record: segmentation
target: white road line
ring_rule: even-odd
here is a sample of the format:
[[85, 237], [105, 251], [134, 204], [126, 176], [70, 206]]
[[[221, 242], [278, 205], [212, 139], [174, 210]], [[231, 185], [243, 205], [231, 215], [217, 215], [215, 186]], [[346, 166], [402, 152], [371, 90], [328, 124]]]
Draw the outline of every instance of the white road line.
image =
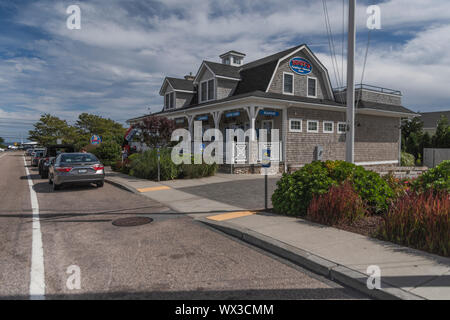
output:
[[44, 260], [42, 238], [39, 217], [39, 207], [36, 193], [33, 188], [33, 182], [24, 157], [23, 158], [30, 192], [32, 211], [32, 255], [30, 277], [30, 288], [29, 286], [30, 299], [35, 300], [41, 300], [45, 299], [45, 281]]
[[0, 159], [7, 156], [7, 153], [6, 153], [2, 155], [0, 155]]

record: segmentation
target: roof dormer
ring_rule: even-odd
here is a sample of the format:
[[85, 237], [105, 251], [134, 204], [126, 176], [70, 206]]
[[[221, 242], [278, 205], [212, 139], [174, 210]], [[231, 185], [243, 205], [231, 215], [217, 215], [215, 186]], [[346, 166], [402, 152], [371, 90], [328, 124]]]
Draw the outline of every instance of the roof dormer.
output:
[[224, 64], [234, 66], [242, 66], [243, 64], [243, 60], [246, 55], [243, 53], [231, 50], [219, 56], [222, 60], [222, 64]]

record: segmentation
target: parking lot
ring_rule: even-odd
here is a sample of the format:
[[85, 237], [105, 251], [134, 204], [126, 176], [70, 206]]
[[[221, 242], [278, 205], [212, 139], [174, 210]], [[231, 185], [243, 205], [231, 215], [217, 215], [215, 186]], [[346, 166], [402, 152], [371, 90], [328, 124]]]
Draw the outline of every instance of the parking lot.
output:
[[[194, 221], [188, 216], [174, 212], [157, 202], [107, 184], [102, 188], [91, 186], [76, 186], [54, 191], [46, 179], [40, 179], [35, 168], [27, 164], [38, 205], [38, 213], [33, 216], [32, 203], [32, 194], [22, 152], [9, 152], [0, 155], [0, 191], [2, 196], [0, 206], [0, 298], [5, 299], [30, 299], [30, 279], [42, 271], [45, 294], [46, 299], [109, 298], [168, 299], [176, 298], [195, 299], [209, 298], [228, 299], [278, 299], [282, 298], [299, 299], [345, 299], [362, 298], [357, 293], [224, 235]], [[115, 219], [136, 216], [152, 217], [153, 223], [132, 227], [118, 227], [112, 224]], [[34, 247], [37, 230], [42, 238], [42, 270], [36, 267]], [[74, 288], [67, 284], [74, 266], [80, 270], [80, 288]], [[33, 228], [39, 220], [40, 231]], [[189, 190], [196, 193], [203, 190]]]

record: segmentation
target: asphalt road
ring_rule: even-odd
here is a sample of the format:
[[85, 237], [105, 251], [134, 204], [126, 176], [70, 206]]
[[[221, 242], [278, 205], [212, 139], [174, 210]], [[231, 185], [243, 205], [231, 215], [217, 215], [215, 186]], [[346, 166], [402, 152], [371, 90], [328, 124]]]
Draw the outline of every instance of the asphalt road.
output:
[[[167, 208], [156, 202], [106, 184], [102, 189], [91, 186], [65, 188], [54, 193], [47, 181], [40, 179], [35, 168], [29, 168], [38, 202], [43, 249], [45, 292], [45, 299], [268, 299], [355, 299], [364, 298], [357, 293], [268, 254], [215, 231], [182, 214], [172, 213]], [[32, 244], [32, 214], [30, 193], [21, 152], [11, 152], [0, 159], [0, 299], [29, 299]], [[117, 227], [112, 224], [112, 220], [131, 216], [147, 216], [155, 219], [152, 223], [135, 227]], [[73, 270], [80, 270], [79, 290], [75, 279]]]

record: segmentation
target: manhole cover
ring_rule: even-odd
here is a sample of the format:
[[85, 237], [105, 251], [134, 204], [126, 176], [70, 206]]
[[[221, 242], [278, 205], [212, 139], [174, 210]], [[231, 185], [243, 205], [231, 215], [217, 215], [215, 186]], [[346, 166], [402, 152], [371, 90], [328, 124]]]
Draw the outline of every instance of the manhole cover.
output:
[[113, 225], [121, 227], [125, 227], [138, 226], [150, 223], [154, 220], [153, 219], [148, 217], [126, 217], [128, 218], [123, 218], [117, 219], [112, 222]]

